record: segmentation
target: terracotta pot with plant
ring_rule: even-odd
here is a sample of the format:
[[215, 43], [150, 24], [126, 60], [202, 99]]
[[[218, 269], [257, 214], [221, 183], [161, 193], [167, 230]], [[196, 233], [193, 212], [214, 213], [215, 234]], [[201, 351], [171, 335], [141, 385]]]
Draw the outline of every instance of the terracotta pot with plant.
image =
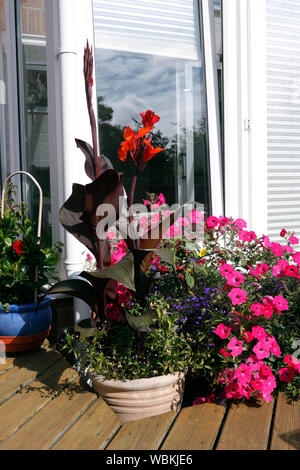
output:
[[[91, 101], [93, 82], [92, 78], [93, 62], [92, 51], [87, 44], [84, 56], [84, 73], [88, 108], [93, 136], [93, 147], [84, 141], [76, 140], [77, 145], [85, 154], [85, 169], [92, 182], [86, 185], [74, 184], [72, 193], [60, 211], [60, 221], [66, 230], [73, 234], [89, 251], [94, 257], [97, 269], [80, 273], [81, 279], [70, 279], [57, 283], [48, 292], [52, 294], [65, 293], [80, 299], [90, 306], [92, 314], [92, 322], [88, 321], [85, 329], [80, 323], [73, 334], [67, 333], [63, 341], [66, 347], [74, 353], [83, 371], [87, 369], [94, 387], [120, 416], [122, 421], [164, 412], [173, 409], [180, 409], [183, 392], [184, 377], [191, 357], [191, 348], [185, 338], [178, 333], [177, 317], [159, 289], [160, 277], [181, 280], [176, 267], [174, 250], [159, 247], [165, 227], [171, 226], [181, 213], [182, 207], [175, 212], [161, 211], [155, 223], [146, 224], [143, 237], [137, 232], [141, 224], [132, 211], [135, 189], [139, 177], [149, 161], [165, 149], [152, 146], [153, 127], [160, 119], [151, 109], [141, 114], [141, 121], [135, 133], [128, 125], [124, 132], [124, 138], [118, 154], [121, 161], [125, 161], [128, 153], [132, 158], [136, 168], [128, 200], [122, 182], [122, 175], [113, 169], [111, 163], [104, 157], [98, 156], [95, 118]], [[148, 268], [154, 256], [159, 258], [168, 267], [167, 272], [158, 276]], [[114, 240], [109, 229], [115, 227]]]

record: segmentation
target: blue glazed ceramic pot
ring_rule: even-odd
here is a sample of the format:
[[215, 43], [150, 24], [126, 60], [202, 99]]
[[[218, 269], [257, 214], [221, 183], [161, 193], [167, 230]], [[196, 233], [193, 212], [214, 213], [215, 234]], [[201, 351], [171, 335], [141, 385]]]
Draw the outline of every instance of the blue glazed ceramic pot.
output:
[[9, 312], [6, 312], [2, 307], [0, 310], [0, 341], [4, 342], [6, 346], [6, 352], [11, 352], [22, 351], [39, 348], [46, 337], [47, 337], [49, 332], [52, 318], [52, 312], [50, 306], [51, 298], [47, 296], [38, 304], [32, 303], [30, 304], [10, 305]]

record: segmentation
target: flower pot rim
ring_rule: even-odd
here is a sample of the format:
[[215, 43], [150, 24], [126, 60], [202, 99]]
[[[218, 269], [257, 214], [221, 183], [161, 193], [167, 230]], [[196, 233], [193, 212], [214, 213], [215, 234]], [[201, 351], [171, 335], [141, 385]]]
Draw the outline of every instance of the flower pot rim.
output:
[[149, 385], [151, 381], [155, 380], [159, 381], [163, 379], [163, 378], [167, 381], [171, 383], [175, 380], [176, 381], [181, 378], [184, 378], [187, 372], [187, 368], [185, 371], [176, 372], [172, 374], [165, 374], [157, 376], [153, 376], [145, 378], [118, 380], [120, 379], [106, 379], [101, 375], [94, 372], [89, 371], [88, 374], [92, 380], [102, 384], [105, 386], [114, 388], [115, 387], [126, 387], [126, 385], [133, 387], [135, 386], [139, 387], [144, 385], [147, 386], [147, 382]]
[[9, 304], [9, 309], [8, 313], [2, 306], [0, 309], [0, 314], [17, 313], [22, 313], [31, 312], [37, 308], [38, 306], [38, 309], [46, 307], [50, 304], [52, 300], [50, 296], [47, 295], [42, 298], [41, 302], [37, 303], [27, 303], [13, 304]]

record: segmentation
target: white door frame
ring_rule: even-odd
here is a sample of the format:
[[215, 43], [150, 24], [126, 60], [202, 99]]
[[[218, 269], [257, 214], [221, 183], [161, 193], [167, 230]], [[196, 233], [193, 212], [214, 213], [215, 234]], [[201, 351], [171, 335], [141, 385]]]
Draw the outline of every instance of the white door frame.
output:
[[200, 9], [202, 13], [203, 36], [204, 46], [204, 64], [207, 102], [208, 134], [210, 173], [211, 198], [212, 212], [215, 216], [223, 215], [224, 211], [223, 190], [223, 183], [221, 153], [221, 138], [220, 127], [219, 104], [218, 81], [217, 75], [216, 52], [215, 30], [214, 19], [214, 2], [211, 0], [201, 0]]
[[267, 228], [267, 133], [266, 104], [267, 95], [266, 78], [266, 7], [265, 0], [223, 0], [223, 38], [224, 114], [224, 147], [225, 169], [225, 215], [244, 218], [248, 224], [258, 235], [266, 234]]

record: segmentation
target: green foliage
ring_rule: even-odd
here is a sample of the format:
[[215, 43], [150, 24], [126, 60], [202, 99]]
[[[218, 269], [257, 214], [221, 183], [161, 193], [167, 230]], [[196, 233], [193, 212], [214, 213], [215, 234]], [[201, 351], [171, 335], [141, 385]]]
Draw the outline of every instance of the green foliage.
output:
[[[40, 295], [43, 291], [43, 286], [55, 280], [56, 267], [60, 257], [62, 244], [57, 243], [50, 247], [42, 248], [42, 240], [38, 240], [36, 233], [36, 226], [28, 217], [28, 208], [23, 204], [16, 204], [14, 200], [14, 191], [10, 191], [7, 207], [4, 214], [4, 219], [0, 218], [0, 301], [2, 305], [25, 303], [29, 303], [34, 301], [34, 293], [36, 289]], [[36, 266], [38, 269], [38, 276], [36, 281]]]
[[[97, 325], [98, 329], [96, 336], [78, 338], [79, 334], [66, 334], [63, 349], [74, 354], [83, 370], [89, 365], [90, 371], [101, 375], [108, 379], [128, 379], [145, 378], [183, 371], [189, 366], [192, 356], [192, 350], [184, 335], [176, 333], [178, 315], [173, 312], [169, 304], [162, 298], [155, 295], [149, 297], [145, 308], [153, 313], [147, 332], [138, 331], [130, 327], [129, 323], [124, 319], [119, 322], [106, 322]], [[139, 318], [143, 311], [137, 303], [127, 311], [127, 316], [134, 318]]]

